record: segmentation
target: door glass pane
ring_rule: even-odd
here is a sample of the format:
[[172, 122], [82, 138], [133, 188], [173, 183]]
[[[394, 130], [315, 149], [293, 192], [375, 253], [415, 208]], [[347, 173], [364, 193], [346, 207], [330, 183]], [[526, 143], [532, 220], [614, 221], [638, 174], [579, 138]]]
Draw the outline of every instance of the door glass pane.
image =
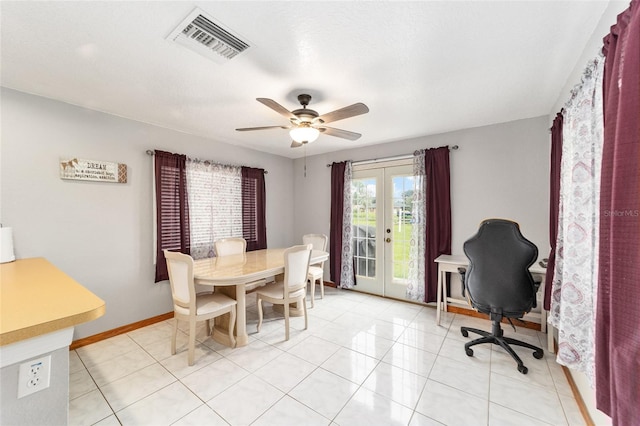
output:
[[412, 175], [398, 175], [393, 177], [393, 198], [392, 202], [393, 214], [393, 220], [392, 237], [393, 245], [392, 249], [393, 253], [392, 257], [393, 261], [393, 279], [397, 282], [405, 282], [408, 278], [408, 274], [410, 253], [409, 253], [412, 228], [412, 202], [414, 187], [414, 180]]
[[375, 250], [376, 244], [376, 181], [374, 178], [352, 179], [352, 213], [353, 239], [355, 270], [356, 275], [368, 277], [374, 277], [376, 268]]

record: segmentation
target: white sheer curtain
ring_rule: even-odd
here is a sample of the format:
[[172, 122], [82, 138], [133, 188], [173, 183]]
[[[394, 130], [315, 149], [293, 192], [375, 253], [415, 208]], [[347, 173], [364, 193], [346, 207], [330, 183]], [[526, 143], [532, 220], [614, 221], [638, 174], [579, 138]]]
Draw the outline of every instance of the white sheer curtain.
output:
[[190, 223], [191, 254], [194, 259], [206, 258], [214, 256], [214, 241], [221, 238], [234, 237], [242, 237], [242, 184], [241, 167], [223, 165], [196, 159], [188, 159], [186, 165]]
[[425, 266], [426, 206], [425, 201], [426, 197], [425, 162], [424, 149], [414, 153], [413, 164], [414, 186], [412, 205], [412, 231], [410, 243], [409, 260], [409, 269], [408, 274], [409, 282], [407, 286], [406, 297], [412, 300], [425, 301]]
[[353, 266], [353, 252], [352, 205], [351, 201], [352, 187], [352, 164], [349, 160], [345, 165], [344, 180], [344, 210], [342, 228], [342, 251], [340, 281], [340, 287], [345, 288], [352, 288], [355, 284], [355, 278]]
[[595, 319], [598, 272], [598, 242], [600, 195], [600, 174], [603, 140], [602, 84], [604, 60], [600, 55], [590, 63], [584, 73], [582, 81], [572, 92], [571, 97], [564, 109], [563, 139], [557, 245], [557, 254], [553, 282], [549, 323], [558, 329], [558, 347], [557, 362], [585, 373], [593, 385], [595, 361]]

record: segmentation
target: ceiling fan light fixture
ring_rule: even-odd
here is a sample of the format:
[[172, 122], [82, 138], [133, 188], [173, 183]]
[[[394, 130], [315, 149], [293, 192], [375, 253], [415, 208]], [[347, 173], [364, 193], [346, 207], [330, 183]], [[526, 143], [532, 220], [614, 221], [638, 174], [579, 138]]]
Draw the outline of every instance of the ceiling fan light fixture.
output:
[[291, 147], [294, 148], [313, 142], [318, 138], [320, 133], [330, 136], [351, 140], [358, 140], [362, 135], [357, 133], [325, 126], [325, 123], [333, 122], [364, 114], [369, 112], [368, 107], [362, 103], [358, 103], [321, 115], [314, 110], [307, 108], [312, 96], [306, 94], [302, 94], [297, 97], [303, 108], [290, 111], [272, 99], [266, 98], [256, 98], [256, 100], [289, 120], [290, 126], [267, 126], [244, 128], [237, 128], [236, 131], [247, 131], [271, 129], [278, 128], [289, 129], [290, 136], [293, 141]]
[[290, 130], [290, 135], [293, 140], [299, 143], [310, 143], [314, 141], [318, 138], [319, 134], [319, 130], [315, 128], [310, 126], [309, 123], [303, 123], [299, 126], [294, 128]]

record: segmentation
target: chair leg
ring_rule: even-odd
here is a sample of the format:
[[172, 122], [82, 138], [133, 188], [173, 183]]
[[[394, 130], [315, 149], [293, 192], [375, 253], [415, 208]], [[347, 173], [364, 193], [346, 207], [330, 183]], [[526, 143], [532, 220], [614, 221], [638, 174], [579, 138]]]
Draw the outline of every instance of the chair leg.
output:
[[196, 324], [194, 319], [190, 319], [189, 324], [189, 331], [188, 354], [188, 365], [191, 366], [194, 364], [195, 344]]
[[516, 362], [518, 366], [518, 370], [524, 374], [528, 371], [524, 365], [523, 361], [521, 359], [517, 354], [505, 340], [504, 338], [497, 338], [495, 343], [502, 347], [505, 351], [511, 355], [511, 356]]
[[312, 308], [314, 307], [315, 291], [315, 279], [311, 279], [307, 281], [310, 283], [311, 305], [311, 309]]
[[492, 332], [488, 332], [483, 330], [467, 327], [461, 327], [461, 332], [464, 337], [468, 337], [469, 331], [484, 337], [478, 338], [470, 342], [465, 343], [465, 351], [468, 356], [473, 356], [473, 351], [471, 347], [479, 344], [490, 343], [500, 346], [516, 361], [518, 370], [523, 374], [527, 374], [528, 369], [518, 355], [510, 345], [522, 346], [534, 350], [533, 357], [540, 360], [543, 356], [543, 349], [528, 343], [508, 337], [504, 337], [499, 322], [494, 321], [492, 325]]
[[171, 354], [174, 355], [176, 354], [176, 342], [178, 326], [178, 321], [177, 317], [174, 317], [172, 334], [171, 343]]
[[236, 307], [232, 306], [230, 310], [229, 327], [228, 325], [229, 333], [229, 337], [232, 347], [235, 348], [237, 343], [235, 338], [234, 335], [234, 330], [236, 322]]
[[463, 327], [465, 326], [461, 327], [461, 333], [464, 337], [468, 337], [468, 332], [472, 332], [481, 336], [489, 336], [493, 335], [489, 332], [479, 329], [468, 327]]
[[479, 344], [490, 343], [496, 343], [496, 339], [493, 336], [489, 335], [487, 336], [475, 339], [473, 341], [465, 343], [465, 349], [467, 349], [471, 347]]
[[308, 316], [307, 311], [306, 298], [302, 298], [303, 308], [305, 324], [305, 328], [303, 329], [307, 330], [308, 328]]
[[320, 277], [320, 283], [321, 295], [321, 299], [325, 298], [324, 297], [324, 288], [323, 277]]
[[525, 342], [508, 337], [503, 337], [504, 340], [509, 344], [528, 348], [534, 350], [534, 357], [538, 358], [538, 359], [542, 358], [544, 351], [540, 348], [526, 342]]
[[262, 301], [259, 296], [258, 294], [257, 297], [256, 302], [258, 306], [259, 320], [257, 326], [257, 332], [260, 332], [263, 320], [263, 312]]
[[285, 302], [284, 306], [285, 326], [285, 340], [288, 341], [289, 339], [289, 304]]

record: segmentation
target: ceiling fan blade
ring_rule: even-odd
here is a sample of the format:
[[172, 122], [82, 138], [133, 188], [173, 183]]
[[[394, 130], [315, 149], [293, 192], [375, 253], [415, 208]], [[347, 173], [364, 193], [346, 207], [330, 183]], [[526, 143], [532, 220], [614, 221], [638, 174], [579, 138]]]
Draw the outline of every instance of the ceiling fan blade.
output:
[[236, 131], [250, 131], [259, 130], [274, 129], [278, 128], [287, 130], [291, 127], [285, 126], [262, 126], [264, 127], [259, 127], [241, 128], [237, 128]]
[[359, 139], [362, 135], [358, 133], [353, 132], [340, 129], [323, 126], [324, 127], [318, 127], [318, 130], [324, 134], [345, 139], [351, 140], [355, 140]]
[[304, 144], [300, 142], [292, 141], [291, 146], [291, 148], [295, 148], [303, 146]]
[[290, 120], [292, 119], [297, 120], [297, 117], [291, 112], [275, 101], [271, 99], [265, 98], [257, 98], [256, 100], [280, 114]]
[[327, 123], [336, 121], [360, 115], [367, 113], [369, 110], [365, 104], [361, 103], [357, 103], [331, 112], [330, 112], [320, 116], [315, 120], [321, 120], [320, 123]]

